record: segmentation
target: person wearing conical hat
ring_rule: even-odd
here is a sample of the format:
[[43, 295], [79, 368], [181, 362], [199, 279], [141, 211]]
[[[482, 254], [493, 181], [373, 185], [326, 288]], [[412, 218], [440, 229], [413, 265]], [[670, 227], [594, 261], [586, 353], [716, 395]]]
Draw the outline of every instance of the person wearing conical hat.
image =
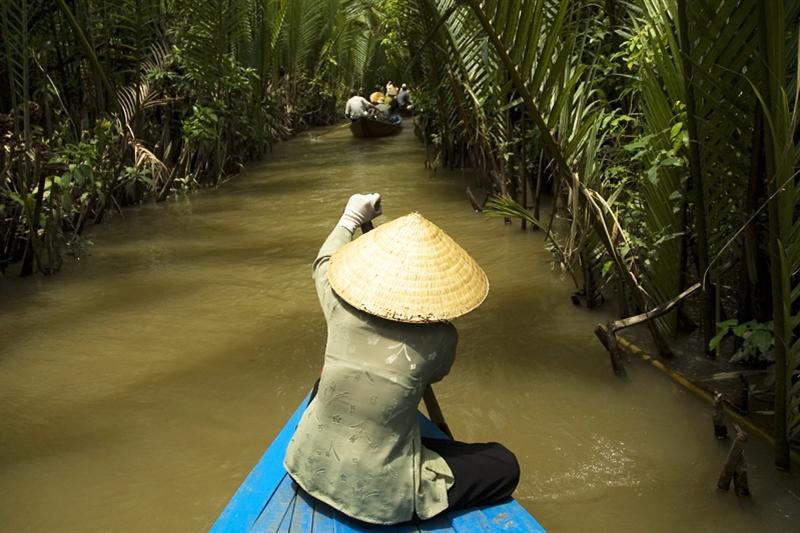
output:
[[478, 264], [442, 230], [417, 212], [398, 218], [354, 239], [355, 230], [381, 214], [380, 194], [356, 194], [350, 198], [339, 221], [322, 246], [313, 265], [313, 279], [329, 330], [323, 368], [309, 403], [288, 446], [284, 462], [287, 472], [307, 493], [358, 520], [375, 524], [397, 524], [417, 518], [426, 519], [445, 511], [493, 503], [511, 497], [521, 474], [514, 454], [498, 443], [469, 444], [450, 440], [421, 438], [417, 410], [426, 387], [446, 377], [454, 360], [458, 336], [450, 320], [470, 312], [482, 303], [488, 292], [488, 279]]
[[405, 111], [409, 107], [411, 103], [410, 98], [410, 94], [407, 87], [407, 84], [403, 83], [399, 91], [397, 96], [396, 101], [401, 111]]
[[376, 85], [373, 91], [369, 97], [370, 102], [375, 105], [382, 104], [384, 101], [385, 96], [380, 85]]

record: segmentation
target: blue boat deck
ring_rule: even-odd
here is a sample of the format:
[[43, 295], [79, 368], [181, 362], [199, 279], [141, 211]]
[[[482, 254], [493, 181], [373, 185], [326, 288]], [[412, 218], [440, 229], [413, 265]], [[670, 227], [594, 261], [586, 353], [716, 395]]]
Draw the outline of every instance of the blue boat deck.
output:
[[[513, 499], [500, 504], [443, 514], [428, 520], [389, 526], [375, 526], [356, 521], [308, 495], [294, 483], [283, 467], [283, 457], [306, 404], [304, 400], [247, 477], [211, 528], [211, 533], [248, 532], [289, 533], [313, 533], [379, 531], [402, 533], [413, 532], [462, 532], [471, 531], [540, 532], [545, 531], [532, 516]], [[426, 418], [419, 414], [423, 436], [445, 438], [444, 434]]]

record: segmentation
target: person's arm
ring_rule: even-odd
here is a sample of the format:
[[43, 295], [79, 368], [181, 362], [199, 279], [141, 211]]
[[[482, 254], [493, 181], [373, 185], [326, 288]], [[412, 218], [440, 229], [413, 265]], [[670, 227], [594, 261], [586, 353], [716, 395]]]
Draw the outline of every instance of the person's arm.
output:
[[366, 99], [362, 97], [363, 104], [364, 104], [367, 109], [377, 109], [377, 107], [369, 101]]
[[430, 383], [435, 383], [442, 380], [449, 372], [454, 361], [458, 342], [458, 333], [455, 327], [450, 323], [446, 323], [445, 330], [441, 343], [437, 351], [439, 364], [432, 374]]
[[320, 249], [312, 266], [312, 274], [320, 303], [327, 318], [335, 305], [336, 301], [329, 283], [327, 273], [330, 257], [343, 246], [352, 240], [353, 234], [357, 228], [381, 214], [381, 198], [378, 193], [370, 194], [356, 194], [350, 197], [343, 213], [336, 226], [329, 235]]
[[446, 421], [441, 408], [433, 390], [432, 384], [442, 380], [449, 372], [454, 360], [458, 339], [458, 334], [456, 328], [450, 323], [446, 323], [442, 339], [437, 350], [437, 360], [439, 364], [433, 372], [431, 378], [423, 393], [423, 401], [428, 412], [430, 420], [440, 429], [451, 438], [454, 437]]

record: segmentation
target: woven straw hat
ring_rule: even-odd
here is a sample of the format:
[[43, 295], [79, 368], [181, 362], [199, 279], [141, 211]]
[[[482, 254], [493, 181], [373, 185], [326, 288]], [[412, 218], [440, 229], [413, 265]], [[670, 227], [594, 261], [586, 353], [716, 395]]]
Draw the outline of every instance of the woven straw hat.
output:
[[334, 291], [349, 304], [370, 314], [401, 322], [416, 323], [444, 321], [466, 314], [481, 304], [488, 293], [489, 283], [485, 273], [469, 254], [441, 229], [418, 213], [412, 213], [382, 225], [347, 244], [331, 257], [328, 269], [328, 277]]

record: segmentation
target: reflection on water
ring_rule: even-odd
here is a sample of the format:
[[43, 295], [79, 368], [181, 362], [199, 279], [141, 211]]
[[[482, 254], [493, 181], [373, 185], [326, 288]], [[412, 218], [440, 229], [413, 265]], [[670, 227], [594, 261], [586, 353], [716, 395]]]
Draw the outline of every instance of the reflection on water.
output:
[[462, 440], [501, 440], [519, 455], [524, 474], [516, 497], [551, 531], [791, 531], [800, 516], [798, 479], [773, 471], [768, 450], [753, 439], [748, 447], [752, 500], [739, 500], [714, 488], [728, 445], [714, 441], [706, 407], [649, 368], [631, 365], [627, 382], [614, 377], [592, 329], [604, 316], [575, 308], [569, 303], [570, 282], [552, 271], [539, 236], [472, 213], [463, 193], [463, 176], [428, 176], [422, 164], [423, 150], [407, 129], [400, 137], [357, 141], [341, 129], [316, 138], [305, 136], [276, 147], [274, 156], [222, 187], [170, 203], [131, 210], [92, 232], [93, 256], [50, 279], [0, 281], [0, 529], [6, 531], [202, 531], [209, 526], [314, 381], [322, 360], [325, 326], [310, 280], [310, 262], [352, 192], [380, 191], [384, 196], [385, 221], [416, 209], [441, 226], [474, 255], [490, 276], [491, 292], [483, 307], [456, 322], [461, 338], [456, 365], [437, 391], [451, 427]]

